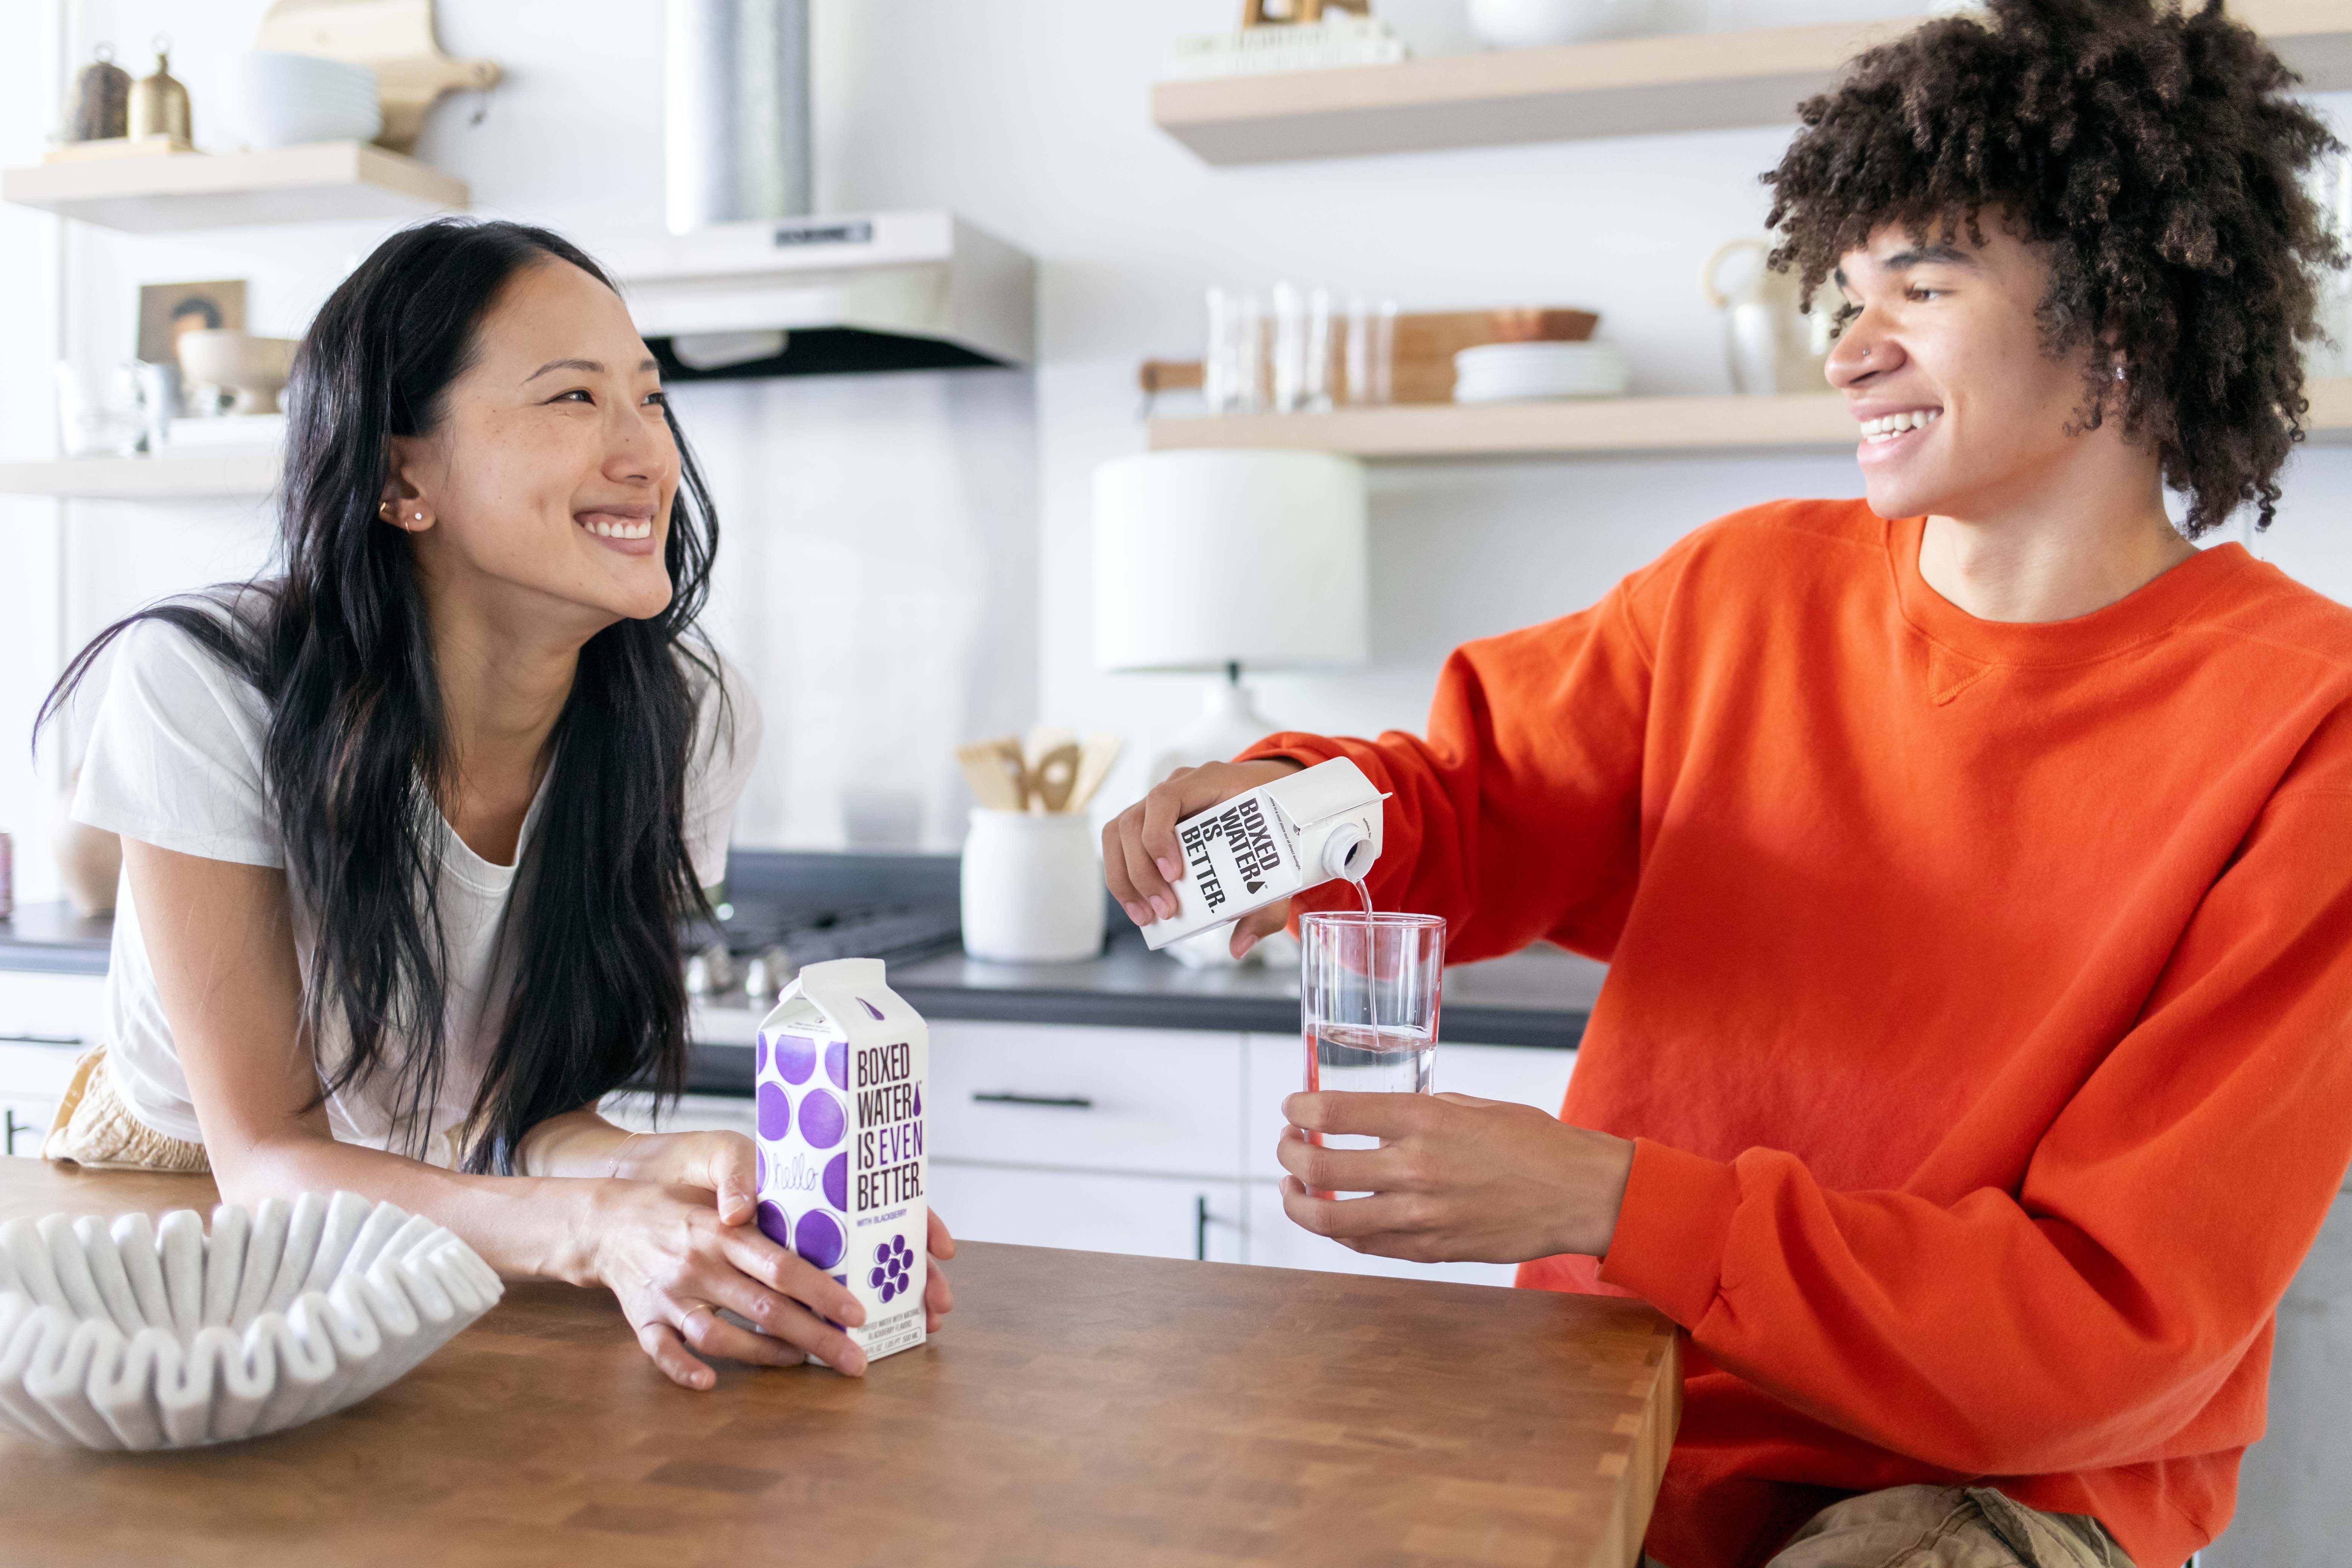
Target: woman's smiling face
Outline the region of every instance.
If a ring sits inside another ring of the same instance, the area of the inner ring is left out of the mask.
[[[1864,433],[1857,451],[1870,506],[1883,518],[1936,514],[1967,518],[1990,515],[2042,488],[2079,450],[2074,426],[2084,398],[2084,363],[2074,356],[2053,358],[2046,352],[2038,310],[2051,281],[2046,261],[1987,214],[1981,246],[1963,235],[1915,234],[1890,225],[1843,258],[1835,280],[1852,314],[1826,367],[1831,383],[1844,394]]]
[[[528,616],[537,605],[590,633],[616,619],[651,617],[668,605],[672,590],[664,553],[681,462],[666,415],[656,363],[613,289],[568,262],[550,258],[513,276],[478,325],[471,362],[447,389],[436,428],[425,437],[396,438],[385,516],[413,531],[420,569],[443,587],[520,590],[507,604]]]

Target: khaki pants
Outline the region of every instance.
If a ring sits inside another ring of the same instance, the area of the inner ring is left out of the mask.
[[[1991,1489],[1914,1485],[1865,1493],[1838,1502],[1811,1518],[1769,1563],[1767,1568],[2134,1568],[2098,1521],[2086,1516],[2044,1512],[2020,1503]],[[1645,1556],[1643,1568],[1665,1568]]]
[[[172,1138],[141,1123],[121,1100],[108,1075],[104,1046],[97,1046],[79,1056],[53,1125],[44,1142],[42,1153],[47,1160],[95,1168],[203,1173],[211,1169],[203,1145]]]

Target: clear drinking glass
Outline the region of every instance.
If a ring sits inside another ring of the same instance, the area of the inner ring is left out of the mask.
[[[1307,1090],[1396,1093],[1433,1093],[1445,923],[1443,918],[1420,913],[1313,913],[1301,918],[1301,1012]],[[1334,1148],[1376,1148],[1379,1140],[1368,1136],[1309,1133],[1310,1142]]]

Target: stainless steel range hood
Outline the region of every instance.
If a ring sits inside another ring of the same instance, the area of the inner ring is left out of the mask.
[[[1034,265],[1024,253],[945,211],[915,211],[721,223],[607,258],[637,325],[675,380],[1029,364],[1034,351]]]

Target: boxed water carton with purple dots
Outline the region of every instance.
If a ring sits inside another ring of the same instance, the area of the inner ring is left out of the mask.
[[[887,986],[882,961],[853,957],[804,966],[761,1025],[756,1045],[758,1223],[764,1233],[850,1288],[866,1310],[866,1323],[847,1331],[872,1361],[925,1342],[926,1216],[923,1096],[928,1059],[928,1027],[920,1016]]]

